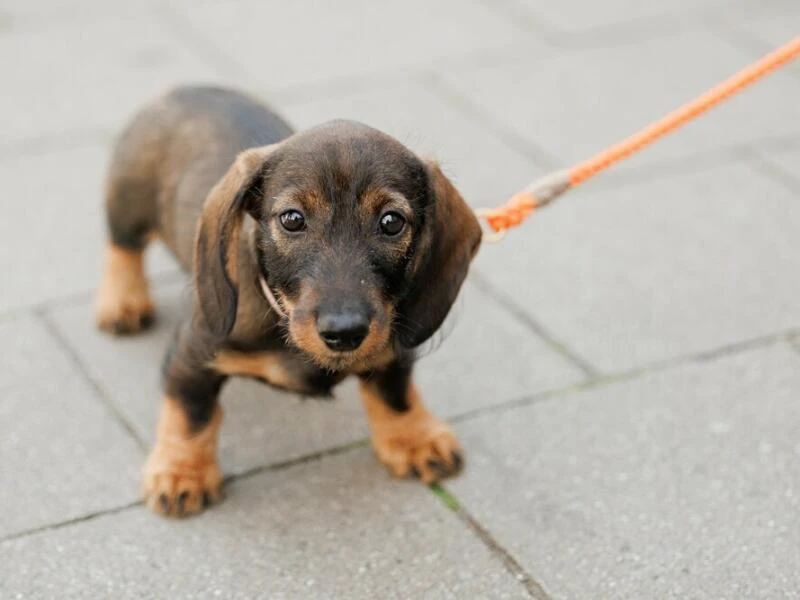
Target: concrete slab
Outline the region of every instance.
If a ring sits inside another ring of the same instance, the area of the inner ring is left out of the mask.
[[[160,20],[143,15],[121,15],[115,18],[80,21],[45,21],[35,27],[18,30],[12,28],[0,37],[0,69],[4,74],[4,85],[15,93],[0,95],[0,111],[4,145],[11,145],[31,138],[52,135],[71,135],[89,130],[101,130],[116,133],[142,104],[179,83],[196,83],[224,81],[190,52]]]
[[[749,18],[738,18],[734,15],[726,14],[724,21],[730,29],[739,34],[735,39],[745,48],[745,42],[752,40],[754,44],[746,44],[748,48],[753,47],[753,54],[766,52],[793,39],[800,30],[800,5],[790,0],[785,0],[783,10],[775,14],[765,13],[759,10],[755,10],[750,13]],[[800,64],[795,61],[782,69],[793,71],[797,77],[800,73]]]
[[[770,165],[778,169],[778,172],[783,176],[782,180],[792,189],[800,191],[800,149],[792,151],[784,152],[764,152],[760,153],[764,160]]]
[[[526,223],[499,245],[484,247],[476,266],[505,295],[549,328],[559,339],[603,372],[617,372],[758,337],[800,325],[800,302],[794,275],[800,268],[800,255],[796,250],[800,227],[796,195],[784,186],[761,175],[743,163],[611,189],[581,188]]]
[[[437,350],[421,358],[417,367],[417,377],[426,402],[441,415],[452,416],[541,392],[571,385],[582,381],[585,376],[579,369],[534,334],[527,327],[498,307],[496,302],[469,282],[441,331],[430,346],[430,350],[436,349],[442,334],[444,338]]]
[[[251,77],[271,90],[346,77],[362,76],[393,70],[430,65],[448,57],[506,47],[529,40],[528,34],[504,16],[474,0],[446,0],[432,3],[419,0],[375,4],[359,0],[325,3],[303,0],[295,2],[241,0],[223,3],[182,3],[179,10],[195,30],[245,68]]]
[[[0,312],[40,303],[81,293],[92,294],[100,278],[105,238],[103,183],[111,149],[104,145],[92,145],[88,147],[18,156],[0,159],[0,177],[5,183],[4,218],[0,219],[0,239],[4,240],[0,253],[0,268],[4,282],[0,289]],[[176,262],[157,244],[148,257],[148,267],[153,274],[176,271]]]
[[[523,588],[445,506],[420,484],[392,482],[372,460],[367,449],[278,472],[266,473],[232,485],[225,502],[202,516],[182,522],[162,520],[141,508],[0,545],[0,556],[7,574],[0,583],[0,591],[9,596],[39,597],[57,593],[60,598],[111,596],[118,598],[166,597],[197,598],[346,598],[350,599],[399,598],[528,598]]]
[[[436,157],[467,200],[475,206],[491,206],[504,200],[543,172],[532,160],[509,147],[496,133],[477,123],[457,106],[413,80],[401,79],[396,84],[389,87],[307,102],[279,104],[292,121],[300,128],[306,128],[331,119],[340,118],[352,119],[368,124],[394,136],[420,155]]]
[[[800,555],[796,541],[800,522],[800,474],[796,468],[799,451],[796,425],[800,416],[800,357],[783,344],[707,363],[691,365],[557,398],[523,408],[474,420],[458,428],[473,453],[466,474],[448,486],[474,516],[542,582],[553,598],[699,598],[797,598]]]
[[[137,475],[143,455],[134,441],[118,422],[40,321],[32,316],[0,324],[0,336],[6,343],[0,370],[0,452],[2,458],[0,496],[0,537],[6,536],[126,504],[137,498]]]
[[[633,0],[613,0],[609,2],[598,3],[579,0],[558,1],[554,0],[520,0],[516,3],[527,12],[536,24],[542,24],[563,34],[568,34],[577,38],[581,34],[589,34],[597,30],[628,25],[630,29],[648,26],[648,21],[653,22],[657,21],[669,23],[681,17],[688,21],[690,16],[696,18],[721,6],[743,4],[745,1],[715,0],[674,0],[668,3],[646,3]]]
[[[562,53],[556,58],[543,60],[510,54],[506,64],[500,67],[449,69],[442,74],[468,98],[497,121],[559,158],[567,166],[584,159],[633,133],[692,99],[753,61],[754,55],[704,32],[681,32],[640,43]],[[795,99],[800,95],[800,81],[787,72],[778,72],[646,150],[614,170],[618,170],[711,152],[772,137],[783,137],[800,132]],[[665,69],[674,75],[665,78]]]
[[[152,14],[152,4],[148,1],[132,3],[119,0],[27,0],[23,2],[17,1],[5,1],[0,8],[0,12],[8,17],[8,29],[28,29],[36,27],[48,22],[57,21],[61,22],[93,20],[111,15],[138,16]]]

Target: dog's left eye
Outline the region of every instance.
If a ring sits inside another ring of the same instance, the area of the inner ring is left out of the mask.
[[[305,228],[305,218],[301,212],[291,209],[293,210],[288,210],[280,214],[279,219],[283,228],[290,232],[298,232]]]
[[[395,236],[402,232],[405,226],[406,221],[403,216],[396,212],[386,212],[380,219],[380,228],[383,233],[388,236]]]

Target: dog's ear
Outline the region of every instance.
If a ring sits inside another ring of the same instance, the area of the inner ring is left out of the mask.
[[[398,330],[398,339],[403,346],[411,348],[420,345],[433,335],[443,323],[455,300],[481,242],[482,230],[476,217],[452,183],[443,173],[436,161],[426,161],[430,203],[410,271],[411,282],[409,292],[397,309],[403,326]]]
[[[267,159],[279,145],[275,144],[246,150],[239,154],[227,172],[211,190],[204,204],[198,227],[195,246],[194,263],[195,287],[202,315],[210,331],[214,336],[223,338],[229,335],[234,326],[238,302],[238,259],[239,239],[245,211],[253,208],[253,204],[263,188]]]

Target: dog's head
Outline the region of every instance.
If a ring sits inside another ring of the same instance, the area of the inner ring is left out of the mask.
[[[457,295],[481,240],[481,229],[475,216],[435,162],[423,161],[396,140],[370,127],[338,120],[295,135],[278,144],[242,152],[206,200],[196,245],[195,270],[200,307],[212,332],[223,338],[232,331],[236,315],[238,278],[261,275],[287,312],[289,340],[323,367],[338,370],[369,362],[369,358],[395,343],[412,348],[427,340],[441,325]],[[251,215],[258,224],[256,243],[260,274],[237,274],[235,254],[244,213]]]

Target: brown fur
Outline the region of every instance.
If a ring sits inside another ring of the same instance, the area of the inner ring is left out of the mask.
[[[151,237],[158,234],[186,268],[194,270],[192,311],[178,329],[163,366],[165,397],[156,444],[144,471],[144,490],[148,505],[165,515],[191,514],[218,496],[221,479],[215,456],[221,412],[217,397],[228,376],[253,376],[276,386],[311,395],[325,395],[347,375],[359,375],[377,454],[398,475],[416,473],[427,483],[458,470],[461,463],[460,449],[451,431],[425,409],[411,381],[412,348],[432,336],[448,313],[481,239],[480,227],[474,215],[435,162],[422,160],[387,135],[357,123],[334,122],[296,134],[279,117],[250,98],[234,92],[210,88],[182,88],[150,104],[135,119],[120,139],[109,174],[106,197],[110,241],[106,272],[98,294],[98,320],[106,329],[121,321],[131,331],[152,309],[142,268],[142,253]],[[369,316],[364,338],[344,350],[321,333],[321,315],[351,314]],[[378,223],[387,210],[403,216],[406,226],[397,235],[382,234]],[[278,220],[286,210],[301,210],[308,228],[288,233]],[[287,314],[286,320],[272,309],[260,286],[263,278]]]
[[[262,380],[274,386],[291,390],[305,390],[305,382],[299,377],[286,367],[286,361],[282,360],[281,353],[257,352],[246,353],[231,351],[220,351],[209,365],[216,371],[228,375],[234,375],[251,377]]]
[[[154,308],[149,292],[149,286],[144,273],[142,251],[128,250],[109,243],[106,250],[103,278],[96,296],[96,315],[98,327],[116,333],[131,333],[147,327],[154,319]]]
[[[194,431],[179,400],[166,396],[164,400],[158,426],[156,443],[143,469],[143,495],[146,503],[153,511],[172,516],[184,516],[200,512],[205,506],[218,500],[221,492],[222,476],[216,457],[218,432],[222,418],[222,409],[218,405],[208,424],[201,431]]]
[[[367,382],[361,382],[361,394],[372,433],[372,445],[378,457],[395,476],[404,477],[415,472],[424,483],[433,483],[443,477],[457,472],[462,467],[462,450],[452,430],[443,422],[428,411],[422,403],[415,387],[411,384],[407,391],[408,412],[399,413],[388,407],[378,391]]]

